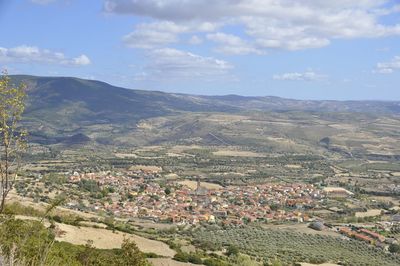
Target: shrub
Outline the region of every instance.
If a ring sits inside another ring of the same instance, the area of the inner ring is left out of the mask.
[[[176,253],[173,259],[177,261],[184,262],[189,262],[189,257],[187,253],[181,252],[177,252],[179,253]]]
[[[203,263],[204,265],[209,266],[229,266],[229,264],[228,263],[218,259],[210,258],[208,259],[206,259]]]
[[[43,224],[37,221],[29,221],[17,220],[13,218],[8,218],[0,225],[0,238],[1,252],[5,261],[10,262],[16,261],[20,264],[27,265],[39,265],[46,260],[46,256],[52,245],[55,235],[49,230],[44,227]]]
[[[188,258],[188,262],[195,264],[202,264],[203,262],[201,258],[201,257],[196,254],[190,253],[192,254],[189,254]]]
[[[400,253],[400,245],[398,244],[390,244],[389,247],[389,251],[392,253]]]
[[[240,254],[239,253],[239,248],[233,245],[230,245],[227,249],[226,254],[228,256],[234,255],[233,256]]]

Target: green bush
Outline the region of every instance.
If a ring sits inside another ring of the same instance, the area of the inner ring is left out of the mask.
[[[8,262],[16,260],[17,261],[24,265],[38,265],[46,260],[46,255],[52,246],[55,236],[51,231],[46,229],[43,224],[37,221],[25,221],[7,217],[2,223],[0,227],[0,238],[1,252],[5,261]]]
[[[182,262],[189,262],[189,255],[186,253],[183,252],[179,252],[175,254],[173,258],[174,260]]]
[[[203,264],[207,266],[229,266],[229,263],[226,262],[218,259],[210,258],[205,260],[204,260]]]
[[[239,253],[239,248],[237,246],[231,245],[227,248],[226,255],[228,256],[234,255],[233,256],[240,254]]]
[[[44,213],[30,206],[25,206],[21,204],[18,202],[12,202],[7,204],[6,204],[5,208],[4,213],[10,215],[22,215],[39,217],[44,215]]]
[[[392,253],[400,253],[400,245],[398,244],[390,244],[389,247],[389,251]]]
[[[190,253],[192,254],[189,254],[188,258],[188,262],[195,264],[203,264],[203,262],[200,256],[196,255],[198,254]]]

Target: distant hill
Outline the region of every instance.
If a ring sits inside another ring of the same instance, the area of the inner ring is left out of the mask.
[[[141,123],[147,119],[164,117],[164,119],[198,113],[206,114],[215,112],[227,114],[238,114],[256,112],[276,112],[341,113],[345,112],[369,114],[400,115],[400,102],[368,101],[308,101],[287,99],[276,97],[247,97],[235,95],[217,96],[205,96],[127,89],[114,86],[100,81],[79,79],[70,77],[40,77],[21,75],[12,76],[13,83],[25,82],[28,86],[28,101],[24,119],[24,123],[31,133],[31,141],[44,144],[71,143],[86,143],[92,140],[104,144],[113,144],[127,141],[117,137],[139,129]],[[194,119],[193,123],[179,128],[175,128],[176,119],[172,122],[163,124],[163,129],[171,128],[164,140],[178,139],[182,137],[182,131],[194,133],[201,131],[203,127],[208,125],[202,118]],[[158,137],[159,141],[163,141],[163,137]],[[210,132],[205,132],[208,139]],[[158,132],[150,132],[155,136]],[[146,138],[140,141],[146,142]]]
[[[55,113],[48,111],[55,111],[59,116],[71,118],[74,121],[99,122],[103,121],[108,122],[119,122],[130,121],[150,117],[166,115],[178,111],[190,111],[194,112],[203,111],[234,111],[239,109],[232,106],[211,103],[206,99],[198,97],[178,95],[154,91],[133,90],[116,87],[100,81],[86,80],[76,78],[56,77],[58,78],[23,76],[14,76],[13,78],[18,82],[23,81],[28,84],[29,102],[27,114],[32,115],[46,113],[52,115]],[[60,117],[53,117],[58,120]]]

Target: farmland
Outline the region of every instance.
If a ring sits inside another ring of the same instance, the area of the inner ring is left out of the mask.
[[[321,263],[326,262],[340,262],[345,265],[383,265],[391,266],[400,264],[400,258],[384,253],[382,250],[365,245],[355,240],[345,240],[327,236],[303,234],[292,232],[276,230],[264,230],[256,228],[234,228],[223,230],[200,230],[193,232],[193,237],[200,243],[205,243],[209,242],[217,245],[226,246],[233,245],[238,247],[246,253],[252,256],[265,259],[277,257],[281,259],[284,263],[290,263],[294,261],[301,262]]]
[[[175,254],[207,258],[211,256],[202,249],[210,246],[210,239],[214,244],[208,252],[218,253],[217,260],[231,261],[224,251],[231,245],[237,246],[241,253],[260,263],[276,258],[285,263],[299,262],[310,263],[323,262],[350,265],[376,265],[380,260],[385,265],[397,265],[399,257],[384,250],[390,245],[379,241],[382,247],[347,238],[334,230],[326,228],[320,231],[309,228],[309,224],[316,220],[321,220],[326,224],[349,225],[370,228],[391,239],[400,240],[391,221],[399,201],[398,197],[399,185],[396,178],[398,171],[395,158],[353,158],[348,159],[346,153],[326,151],[325,143],[305,142],[306,135],[301,141],[297,138],[268,137],[268,143],[274,143],[273,147],[255,146],[246,141],[245,145],[231,145],[220,143],[207,144],[179,143],[133,147],[81,146],[64,147],[56,146],[34,157],[28,157],[25,171],[31,176],[16,188],[18,193],[37,202],[47,202],[57,195],[69,193],[69,205],[64,207],[79,212],[124,219],[118,227],[136,231],[147,240],[137,239],[138,246],[144,251],[169,257],[169,259],[154,259],[155,264],[170,263]],[[96,240],[96,233],[85,232],[91,228],[82,228],[74,241],[70,238],[73,234],[67,230],[65,236],[59,240],[82,244],[91,237],[97,247],[115,247],[120,243],[122,234],[107,231],[104,238]],[[149,249],[144,244],[149,239],[161,242],[163,248],[157,249],[155,245]],[[329,148],[347,144],[331,138]],[[289,123],[279,122],[270,124],[277,127],[289,127]],[[334,125],[335,130],[349,130],[347,126]],[[172,250],[162,244],[172,242]],[[198,180],[202,189],[197,197]],[[209,230],[210,224],[214,224],[217,229]],[[185,196],[177,202],[176,195]],[[314,192],[324,193],[315,198]],[[260,204],[257,208],[246,204]],[[309,146],[309,153],[302,148]],[[278,243],[269,246],[262,243]],[[216,116],[217,120],[227,118]],[[139,130],[149,130],[147,126]],[[83,179],[94,179],[87,182]]]

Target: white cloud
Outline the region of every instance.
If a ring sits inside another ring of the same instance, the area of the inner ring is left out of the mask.
[[[81,55],[75,58],[70,58],[66,57],[63,53],[58,52],[54,52],[46,49],[41,49],[35,46],[20,45],[16,47],[10,48],[6,48],[0,47],[0,62],[5,63],[37,63],[56,64],[78,66],[87,65],[91,63],[89,58],[85,55]]]
[[[273,79],[277,80],[288,81],[317,81],[326,78],[326,77],[327,76],[318,74],[313,71],[307,71],[303,73],[296,72],[286,73],[281,74],[277,74],[273,76]]]
[[[228,54],[235,54],[240,55],[244,54],[255,53],[259,54],[262,53],[262,52],[254,47],[253,48],[250,44],[243,40],[239,37],[231,34],[227,34],[220,32],[216,33],[210,34],[207,35],[207,39],[211,40],[220,44],[221,45],[217,50],[217,51]]]
[[[330,44],[333,39],[372,38],[394,35],[400,35],[400,24],[389,25],[381,23],[383,16],[400,11],[400,7],[389,0],[361,0],[357,1],[349,0],[324,1],[308,0],[301,1],[295,0],[198,0],[194,1],[182,0],[104,0],[104,12],[119,14],[128,14],[145,17],[150,17],[159,21],[166,21],[173,22],[177,25],[190,25],[190,31],[199,31],[204,30],[210,32],[220,31],[224,25],[237,26],[243,29],[248,43],[243,50],[243,45],[237,45],[230,53],[246,54],[251,47],[264,50],[277,49],[297,50],[322,47]],[[164,36],[167,41],[163,43],[172,43],[180,33],[175,33],[174,38],[170,36]],[[220,52],[230,52],[219,48]]]
[[[31,2],[35,4],[46,5],[51,3],[57,0],[31,0]]]
[[[199,37],[197,35],[193,35],[189,40],[189,43],[193,45],[197,45],[203,43],[203,40]]]
[[[400,4],[396,4],[389,8],[376,9],[374,12],[377,13],[375,14],[379,16],[383,16],[390,15],[391,14],[400,12]]]
[[[85,55],[81,55],[78,57],[74,58],[70,60],[71,63],[75,65],[87,65],[91,64],[91,62],[89,58]]]
[[[228,62],[210,57],[205,57],[188,52],[169,48],[163,48],[161,49],[157,49],[149,52],[150,63],[145,67],[144,72],[140,73],[140,77],[144,79],[186,79],[194,79],[198,78],[206,80],[220,79],[228,75],[233,66]]]
[[[391,61],[387,62],[382,62],[378,63],[375,70],[374,71],[375,73],[386,74],[390,74],[394,72],[396,70],[400,69],[400,56],[395,56]]]
[[[165,45],[179,41],[177,36],[179,33],[183,33],[187,31],[187,27],[180,26],[172,22],[166,22],[162,22],[146,23],[137,25],[134,31],[124,36],[123,39],[124,43],[129,47],[134,48],[141,48],[148,49]]]
[[[146,16],[156,18],[161,20],[178,21],[183,21],[198,20],[205,21],[217,19],[226,12],[226,9],[231,9],[229,6],[236,8],[236,3],[242,1],[234,0],[221,0],[217,1],[213,0],[199,0],[195,1],[181,0],[145,0],[147,1],[139,0],[104,0],[104,12],[126,14],[131,14],[139,16]]]
[[[131,48],[139,48],[144,49],[159,48],[168,44],[175,43],[179,41],[179,34],[194,32],[208,32],[213,31],[218,28],[219,24],[203,22],[205,23],[186,23],[184,26],[170,21],[159,21],[157,22],[145,23],[139,24],[136,26],[134,31],[128,34],[123,37],[123,41],[125,45]],[[197,36],[193,36],[194,39],[190,40],[194,45],[194,42],[201,43],[201,39]]]

